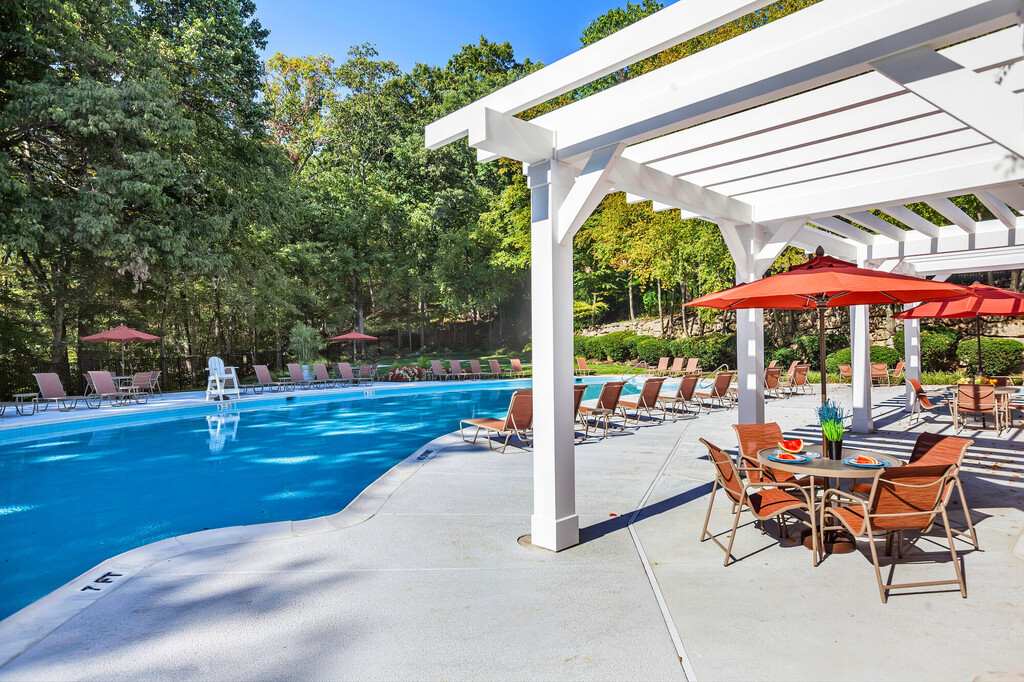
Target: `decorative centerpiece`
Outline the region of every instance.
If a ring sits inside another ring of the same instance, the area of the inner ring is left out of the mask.
[[[834,401],[829,399],[816,410],[824,439],[823,447],[824,453],[830,460],[842,460],[842,441],[844,430],[844,421],[850,416]]]

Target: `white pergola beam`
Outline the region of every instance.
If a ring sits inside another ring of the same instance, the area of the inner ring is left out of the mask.
[[[750,223],[753,219],[753,208],[743,202],[674,177],[624,158],[620,158],[614,165],[610,178],[615,188],[628,193],[646,197],[650,200],[711,218],[724,218],[740,223]]]
[[[957,206],[948,199],[944,198],[937,198],[926,201],[930,207],[968,234],[974,234],[977,228],[976,222]]]
[[[1007,164],[1006,153],[1000,146],[991,144],[984,146],[850,174],[838,178],[824,179],[768,192],[762,196],[748,195],[745,199],[756,206],[757,219],[765,224],[803,215],[814,217],[868,210],[878,206],[921,201],[938,195],[955,196],[971,193],[993,185],[1024,181],[1024,165]]]
[[[1009,208],[1005,203],[988,191],[978,191],[976,196],[1008,230],[1015,230],[1018,223],[1018,218]]]
[[[960,230],[945,231],[937,238],[930,238],[920,233],[908,233],[908,237],[904,243],[888,242],[879,242],[867,247],[867,257],[873,264],[892,258],[907,258],[908,262],[919,263],[924,259],[937,257],[945,258],[948,253],[969,262],[975,255],[990,249],[1003,249],[1024,243],[1024,231],[1018,236],[1018,230],[1008,230],[998,219],[977,222],[977,228],[975,234],[968,234]]]
[[[1018,0],[881,0],[862,0],[856,3],[830,2],[819,3],[752,31],[537,118],[535,122],[558,132],[559,158],[566,160],[616,141],[639,142],[862,73],[870,62],[917,46],[939,47],[1017,23]]]
[[[866,245],[874,243],[874,236],[863,230],[855,226],[831,216],[827,216],[813,219],[810,222],[820,227],[852,240],[858,243]]]
[[[1009,186],[995,187],[990,189],[989,194],[1009,206],[1015,209],[1019,212],[1024,213],[1024,188],[1020,185],[1007,185]]]
[[[505,87],[426,126],[425,143],[428,148],[435,149],[466,136],[473,123],[475,108],[488,108],[503,114],[516,114],[605,76],[770,4],[771,0],[687,0],[676,3]]]
[[[907,234],[904,230],[866,211],[853,211],[842,216],[877,233],[899,242],[905,241]]]
[[[908,262],[919,272],[923,275],[939,273],[946,274],[956,274],[1002,270],[1019,269],[1024,261],[1024,245],[1013,247],[943,254],[937,254],[933,257],[925,258],[909,258]]]
[[[1017,96],[1009,89],[997,84],[990,78],[977,74],[946,56],[926,47],[920,47],[873,62],[871,66],[891,79],[1018,156],[1024,158],[1024,99]]]
[[[938,237],[940,233],[939,227],[901,204],[880,209],[885,213],[890,216],[915,230],[930,237]]]
[[[496,155],[515,159],[527,164],[538,164],[552,158],[555,139],[554,132],[530,122],[524,121],[485,107],[476,111],[468,135],[468,142],[470,146]]]
[[[614,187],[608,178],[624,147],[623,143],[595,151],[590,157],[581,173],[576,179],[569,193],[560,206],[556,237],[560,243],[570,242],[604,197]]]
[[[762,275],[775,261],[790,244],[797,235],[804,229],[806,222],[802,217],[787,221],[776,227],[769,238],[755,255],[754,262],[755,269]]]

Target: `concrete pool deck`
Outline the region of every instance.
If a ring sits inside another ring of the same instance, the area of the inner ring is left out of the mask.
[[[1000,679],[1024,673],[1024,559],[1013,553],[1024,523],[1024,455],[1019,427],[1000,440],[990,432],[964,432],[978,441],[969,453],[963,476],[982,550],[957,540],[966,570],[968,599],[948,591],[899,596],[881,605],[865,544],[854,554],[831,556],[814,569],[809,552],[743,525],[733,553],[741,560],[723,568],[724,553],[711,542],[697,542],[713,478],[700,436],[735,451],[735,411],[719,409],[673,423],[649,424],[577,448],[577,504],[582,526],[582,544],[557,554],[522,546],[515,539],[528,532],[532,501],[531,451],[512,447],[503,455],[447,437],[405,474],[362,497],[335,523],[292,524],[256,542],[199,548],[148,564],[0,669],[0,679],[301,678],[421,679],[426,678],[683,679],[687,672],[675,645],[678,638],[696,679]],[[952,433],[948,415],[908,430],[899,388],[875,389],[877,433],[852,440],[906,457],[916,434],[924,430]],[[934,533],[916,543],[895,567],[896,581],[946,579],[954,572]],[[766,416],[790,435],[814,436],[809,424],[817,396],[768,401]],[[719,498],[710,521],[714,532],[729,531],[729,504]],[[833,396],[849,402],[849,389],[835,386]],[[950,520],[960,524],[961,510],[953,504]]]

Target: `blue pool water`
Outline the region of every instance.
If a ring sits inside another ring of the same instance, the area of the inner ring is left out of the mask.
[[[460,418],[504,415],[512,391],[529,382],[504,382],[464,389],[320,402],[299,401],[218,414],[96,430],[0,446],[0,582],[0,618],[6,617],[109,557],[141,545],[185,533],[228,526],[310,518],[337,513],[382,474],[430,440],[457,429]],[[596,398],[599,385],[588,387],[587,398]]]

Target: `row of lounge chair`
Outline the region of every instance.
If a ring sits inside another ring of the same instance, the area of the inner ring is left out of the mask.
[[[255,381],[248,383],[239,383],[239,392],[244,395],[250,390],[255,394],[261,394],[265,389],[271,392],[282,391],[294,391],[298,386],[304,389],[336,387],[348,385],[371,385],[375,382],[376,366],[366,364],[359,366],[357,375],[348,362],[339,362],[332,365],[333,375],[328,369],[326,363],[313,363],[313,377],[306,379],[300,365],[293,363],[287,365],[289,378],[274,379],[267,365],[254,365]]]
[[[461,360],[449,360],[449,368],[445,368],[441,360],[430,360],[431,368],[427,374],[427,378],[431,380],[456,380],[494,378],[522,378],[530,375],[529,371],[524,369],[519,359],[510,358],[510,369],[503,369],[497,359],[488,360],[488,370],[484,370],[479,360],[469,360],[469,370],[462,367]]]
[[[159,371],[135,373],[130,384],[120,384],[116,382],[112,373],[105,371],[91,371],[85,373],[87,389],[83,395],[70,395],[65,391],[58,373],[37,373],[33,375],[37,383],[38,393],[31,403],[32,409],[27,411],[23,408],[26,403],[0,403],[0,416],[7,406],[15,406],[18,414],[25,415],[48,410],[51,405],[61,412],[74,410],[81,402],[91,409],[100,408],[105,400],[109,406],[120,406],[133,402],[144,405],[159,389]]]
[[[729,387],[737,372],[725,371],[714,376],[710,385],[701,390],[700,381],[705,378],[695,374],[683,376],[675,393],[662,395],[662,388],[667,377],[650,377],[644,381],[639,394],[629,400],[621,400],[626,381],[610,381],[603,384],[595,405],[583,407],[582,402],[587,385],[574,385],[574,420],[583,427],[582,440],[589,438],[591,428],[601,429],[606,438],[610,426],[625,429],[631,420],[638,424],[644,416],[649,419],[667,419],[670,412],[677,418],[692,409],[696,413],[715,406],[731,407],[735,400],[735,390]],[[504,452],[513,435],[529,446],[533,420],[532,393],[528,388],[514,393],[504,419],[482,418],[461,420],[460,433],[464,441],[475,443],[482,432],[486,432],[491,450],[498,450],[491,436],[497,436]],[[466,426],[475,429],[471,441],[466,436]],[[621,425],[616,423],[621,418]]]

